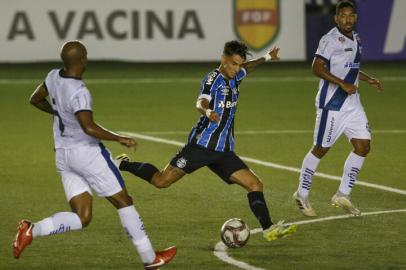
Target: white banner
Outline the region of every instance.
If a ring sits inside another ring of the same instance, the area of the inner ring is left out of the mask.
[[[59,50],[64,41],[78,38],[87,46],[89,60],[118,60],[142,62],[175,61],[218,61],[224,42],[234,39],[241,39],[253,48],[253,56],[263,55],[270,47],[277,46],[281,48],[280,55],[283,60],[305,60],[305,13],[303,0],[120,0],[72,0],[68,1],[54,0],[0,0],[0,62],[59,61]]]

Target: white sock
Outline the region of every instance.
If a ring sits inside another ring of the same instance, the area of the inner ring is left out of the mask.
[[[344,165],[344,169],[339,190],[339,191],[345,195],[349,195],[352,189],[355,184],[356,179],[360,171],[362,166],[365,159],[365,157],[360,156],[352,152],[351,152],[346,160]]]
[[[152,263],[155,259],[155,252],[152,247],[151,243],[145,231],[143,222],[142,221],[134,206],[132,204],[131,206],[125,207],[118,210],[121,222],[128,236],[136,248],[140,256],[143,263]]]
[[[320,161],[320,159],[313,155],[310,150],[310,152],[308,152],[303,161],[301,169],[299,181],[298,192],[299,196],[307,198],[309,195],[310,190],[312,182],[312,178],[315,172]]]
[[[68,232],[72,230],[78,230],[82,229],[82,225],[79,217],[76,213],[70,212],[59,212],[50,217],[44,219],[34,224],[32,232],[34,238],[38,236],[43,236],[57,234]]]

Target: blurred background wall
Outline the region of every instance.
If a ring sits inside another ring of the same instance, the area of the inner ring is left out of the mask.
[[[51,0],[0,0],[0,62],[6,63],[21,62],[57,61],[60,47],[65,40],[76,39],[82,40],[89,49],[89,60],[114,60],[134,62],[204,62],[217,61],[225,41],[233,39],[241,39],[249,45],[253,53],[253,57],[263,55],[272,45],[281,47],[281,60],[296,61],[311,60],[318,45],[319,39],[335,25],[333,17],[337,0],[208,0],[204,1],[192,0],[120,0],[116,1],[104,0],[73,0],[69,1]],[[363,46],[363,60],[406,60],[406,0],[359,0],[355,1],[359,18],[357,29],[360,32]]]

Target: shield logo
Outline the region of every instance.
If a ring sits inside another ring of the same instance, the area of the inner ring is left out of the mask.
[[[260,51],[268,46],[278,35],[280,26],[280,9],[279,0],[234,0],[234,29],[238,38],[243,41],[254,51]]]

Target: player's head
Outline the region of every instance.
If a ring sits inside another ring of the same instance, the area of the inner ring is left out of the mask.
[[[225,75],[228,80],[234,78],[240,69],[242,64],[246,61],[247,54],[249,54],[247,45],[240,41],[232,40],[233,41],[226,42],[224,46],[223,53],[221,59],[220,72]]]
[[[336,8],[335,22],[340,30],[345,33],[350,33],[354,30],[355,24],[357,20],[357,16],[354,4],[350,1],[346,0],[342,0],[337,3]]]
[[[81,72],[84,72],[86,68],[87,64],[87,52],[86,48],[80,41],[76,40],[66,42],[62,47],[60,55],[66,69],[73,69],[73,68],[81,70]]]

